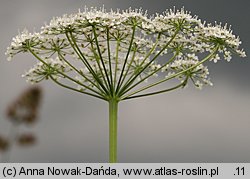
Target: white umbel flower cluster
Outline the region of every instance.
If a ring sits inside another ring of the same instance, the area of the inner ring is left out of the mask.
[[[146,81],[150,78],[155,78],[160,80],[170,72],[177,72],[181,74],[177,78],[187,78],[192,80],[197,87],[201,88],[203,84],[211,84],[208,78],[208,71],[206,67],[198,63],[212,60],[215,62],[223,58],[229,62],[234,54],[244,58],[246,55],[244,50],[240,49],[241,40],[233,34],[231,29],[228,25],[216,24],[215,25],[203,23],[197,16],[193,16],[182,8],[181,10],[168,10],[162,13],[149,17],[146,12],[141,9],[132,9],[112,11],[107,12],[104,8],[99,9],[95,8],[85,9],[74,14],[66,15],[52,19],[50,23],[41,28],[40,33],[30,33],[26,30],[14,37],[12,42],[6,53],[9,59],[13,58],[17,53],[26,52],[33,54],[40,62],[25,75],[29,81],[38,82],[51,76],[60,76],[64,73],[68,72],[66,65],[76,73],[67,80],[76,79],[81,91],[86,90],[90,88],[106,95],[117,93],[119,95],[124,94],[128,88],[141,82]],[[54,73],[46,73],[43,77],[44,67],[49,67]],[[192,70],[184,71],[193,66]],[[47,62],[47,66],[43,63],[41,61]]]
[[[199,64],[199,62],[198,57],[193,54],[186,57],[185,58],[181,57],[169,65],[163,70],[166,70],[168,73],[169,74],[165,77],[167,78],[172,75],[173,75],[182,71],[186,71],[185,72],[177,77],[182,82],[184,87],[187,83],[187,80],[189,80],[189,78],[198,89],[203,89],[201,88],[205,85],[209,85],[211,86],[213,85],[208,76],[209,74],[208,68],[202,64]],[[195,68],[193,68],[191,67],[195,66]]]
[[[21,33],[20,33],[15,37],[12,40],[11,44],[7,49],[6,54],[8,57],[9,62],[14,56],[20,52],[27,52],[26,44],[30,44],[30,46],[37,46],[38,44],[43,42],[43,36],[39,33],[31,33],[26,29]]]
[[[45,79],[49,79],[51,77],[55,79],[57,79],[64,76],[60,74],[68,72],[71,70],[69,66],[65,63],[57,58],[56,59],[48,58],[43,61],[46,63],[40,62],[39,62],[32,68],[22,75],[22,77],[26,77],[29,82],[33,83],[37,83]]]
[[[235,53],[241,57],[246,57],[246,54],[244,50],[240,49],[239,48],[239,47],[241,43],[240,38],[235,36],[232,32],[231,27],[226,24],[223,27],[222,24],[216,24],[214,27],[212,24],[208,24],[208,25],[203,27],[200,32],[201,33],[199,36],[200,40],[207,44],[207,49],[211,49],[218,44],[220,45],[219,48],[219,52],[222,53],[225,60],[230,61],[232,58],[232,53]],[[222,58],[220,57],[218,53],[213,59],[215,63]]]

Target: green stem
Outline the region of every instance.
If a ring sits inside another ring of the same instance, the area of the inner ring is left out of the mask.
[[[53,81],[60,86],[61,86],[67,89],[75,91],[81,93],[91,96],[104,100],[106,100],[105,96],[99,95],[101,96],[97,95],[91,93],[82,91],[71,87],[61,83],[57,80],[51,76],[50,77],[52,80]]]
[[[131,96],[129,95],[125,98],[121,98],[121,100],[125,100],[132,99],[136,98],[149,96],[153,95],[160,94],[167,92],[172,91],[181,87],[184,87],[185,83],[186,85],[187,80],[187,78],[185,81],[180,84],[177,85],[177,86],[163,90],[158,91],[150,93],[143,94],[139,95],[132,96],[131,94]]]
[[[159,68],[154,71],[139,81],[133,85],[129,87],[121,94],[119,95],[122,95],[126,93],[138,85],[143,82],[150,77],[155,74],[159,71],[164,67],[166,66],[174,60],[179,53],[180,52],[176,52],[175,55],[174,55],[163,65]]]
[[[111,90],[112,95],[114,90],[113,87],[114,87],[113,82],[112,67],[111,59],[111,55],[110,40],[109,33],[109,29],[107,26],[107,46],[108,54],[109,68],[110,77],[111,89]]]
[[[116,81],[118,68],[118,64],[119,52],[120,41],[118,39],[117,42],[116,48],[115,63],[115,70],[114,74],[115,72],[114,77],[114,90],[116,87]]]
[[[152,60],[149,61],[139,72],[134,75],[130,76],[132,77],[128,79],[127,83],[125,83],[125,84],[121,90],[121,93],[125,90],[131,85],[133,84],[133,83],[140,74],[143,73],[144,70],[148,67],[149,67],[150,64],[155,61],[155,58],[156,60],[159,55],[160,57],[160,55],[163,51],[167,49],[167,48],[171,43],[177,35],[180,30],[179,27],[175,32],[173,36],[171,38],[166,44],[152,59]],[[146,56],[140,65],[141,67],[143,64],[150,55],[148,56]],[[158,40],[161,37],[158,37],[157,42]],[[152,50],[156,47],[152,47],[154,48],[150,50]],[[148,53],[150,54],[153,52]]]
[[[74,71],[75,69],[75,73],[76,72],[90,83],[98,89],[101,90],[99,91],[105,95],[105,92],[102,90],[104,89],[102,89],[90,79],[85,75],[84,76],[83,72],[81,72],[67,60],[65,58],[60,52],[59,50],[58,53],[59,58],[69,65]]]
[[[83,63],[88,69],[90,73],[91,73],[93,77],[99,84],[108,95],[108,91],[104,85],[101,80],[97,75],[96,73],[91,66],[88,61],[85,57],[83,53],[78,46],[76,42],[76,40],[73,35],[72,32],[68,32],[70,33],[70,37],[69,36],[66,32],[66,36],[72,47],[80,59]],[[71,39],[69,38],[71,37]],[[72,39],[72,41],[70,40]]]
[[[155,52],[156,47],[157,47],[160,36],[159,34],[158,37],[155,43],[151,49],[148,53],[144,58],[142,62],[141,62],[139,66],[142,66],[144,63],[149,57],[153,52],[154,50]],[[124,92],[122,91],[126,90],[126,86],[130,83],[130,79],[131,80],[135,77],[133,76],[137,74],[134,72],[128,79],[126,83],[119,89],[119,93]],[[131,63],[132,65],[132,62]]]
[[[116,163],[117,161],[117,120],[118,104],[118,100],[116,99],[110,99],[109,104],[109,162],[112,163]]]
[[[136,29],[134,25],[133,28],[132,35],[129,46],[125,60],[123,64],[122,71],[121,71],[117,86],[117,88],[116,92],[118,92],[120,87],[120,85],[122,85],[121,81],[124,74],[123,73],[127,64],[128,59],[131,49],[134,39],[135,33],[135,29]]]
[[[105,73],[108,84],[110,90],[112,89],[111,84],[109,78],[109,76],[107,70],[105,66],[104,60],[102,56],[102,52],[101,52],[99,44],[97,35],[95,26],[93,26],[92,29],[93,29],[94,37],[96,44],[97,50],[99,54],[99,57]],[[104,79],[105,82],[105,77],[103,77]]]

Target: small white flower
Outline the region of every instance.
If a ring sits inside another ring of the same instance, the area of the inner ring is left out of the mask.
[[[220,60],[220,57],[217,53],[214,58],[210,59],[214,61],[214,63],[215,63],[219,62],[217,61]]]

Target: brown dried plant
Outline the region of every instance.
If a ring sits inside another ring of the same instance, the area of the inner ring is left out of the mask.
[[[12,148],[16,144],[19,146],[31,146],[35,144],[36,142],[36,136],[32,133],[24,133],[20,132],[20,133],[17,132],[19,128],[21,125],[25,125],[31,127],[30,124],[34,124],[37,121],[38,117],[38,112],[39,110],[42,97],[42,89],[38,86],[34,86],[27,89],[7,107],[6,113],[6,117],[11,123],[11,125],[8,138],[0,135],[0,151],[2,154],[2,162],[9,162],[10,160],[10,156]]]

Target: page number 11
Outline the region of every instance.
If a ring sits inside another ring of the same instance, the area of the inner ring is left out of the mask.
[[[237,176],[241,175],[245,175],[245,168],[243,167],[237,167],[236,170],[236,174],[233,175],[239,175]]]

